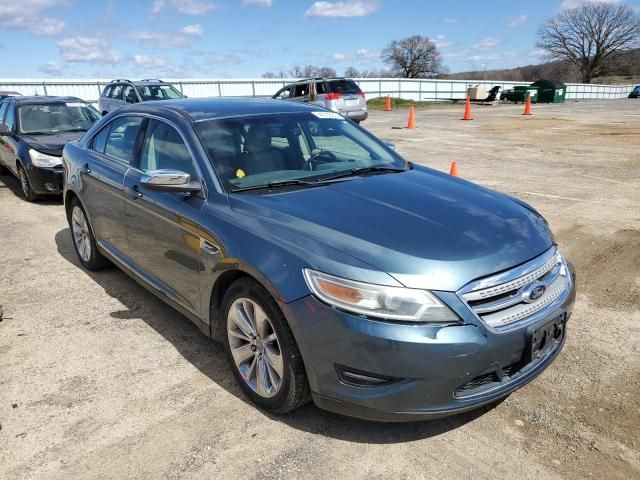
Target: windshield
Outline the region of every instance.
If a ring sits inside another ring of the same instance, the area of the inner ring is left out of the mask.
[[[273,114],[198,121],[197,128],[218,175],[222,180],[226,189],[231,191],[264,185],[275,182],[300,180],[309,182],[318,181],[357,169],[370,168],[406,169],[407,162],[365,131],[336,113],[325,111],[292,114]]]
[[[18,108],[18,114],[19,132],[23,134],[49,134],[62,132],[85,131],[92,127],[94,123],[98,121],[100,117],[99,113],[91,106],[82,102],[69,102],[65,103],[23,105]]]
[[[163,100],[184,98],[182,94],[171,85],[146,85],[144,86],[137,86],[136,88],[143,102],[144,101]]]

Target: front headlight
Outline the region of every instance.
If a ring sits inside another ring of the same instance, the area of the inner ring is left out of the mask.
[[[61,157],[53,156],[42,153],[33,149],[30,149],[29,152],[32,164],[37,167],[54,167],[62,164]]]
[[[458,316],[430,292],[423,290],[378,285],[354,281],[304,268],[304,277],[311,291],[321,300],[335,307],[358,314],[370,317],[409,322],[424,322],[447,323],[459,321]]]

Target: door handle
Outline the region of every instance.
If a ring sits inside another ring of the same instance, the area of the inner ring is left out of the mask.
[[[136,200],[142,197],[143,197],[143,195],[139,190],[137,185],[132,186],[134,187],[125,186],[125,190],[128,195],[134,200]]]
[[[88,163],[85,163],[83,167],[82,171],[87,174],[91,174],[92,172],[92,171]]]

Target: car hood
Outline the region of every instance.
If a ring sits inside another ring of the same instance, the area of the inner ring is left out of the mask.
[[[230,195],[230,206],[237,212],[280,225],[353,256],[389,274],[407,287],[454,291],[472,280],[510,268],[536,257],[552,246],[553,238],[545,221],[531,209],[504,195],[423,167],[416,167],[408,172],[359,177],[324,186],[271,193],[258,192]]]
[[[65,144],[71,141],[78,140],[87,132],[66,132],[64,133],[60,133],[45,135],[21,135],[21,138],[32,148],[43,153],[56,156],[61,156]]]

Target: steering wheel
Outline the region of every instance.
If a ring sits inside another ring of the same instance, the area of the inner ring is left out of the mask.
[[[314,163],[316,162],[320,163],[339,162],[336,156],[333,152],[326,150],[322,150],[318,149],[313,151],[309,159],[305,161],[304,167],[310,171],[314,171]],[[323,156],[328,158],[328,160],[319,160]]]

